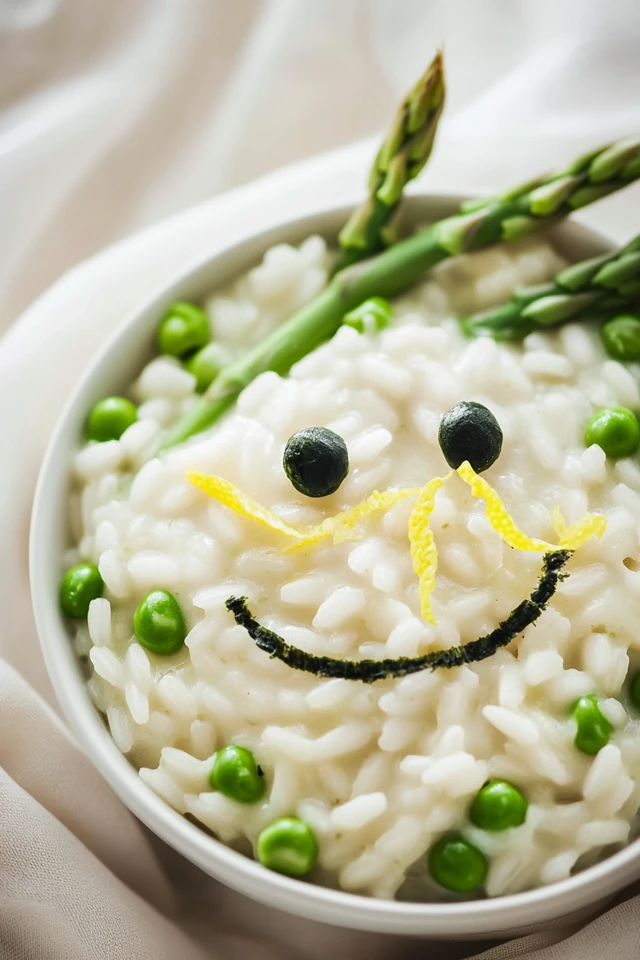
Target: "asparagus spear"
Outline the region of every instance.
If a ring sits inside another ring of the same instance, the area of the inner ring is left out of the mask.
[[[614,314],[635,305],[640,299],[640,235],[618,252],[591,259],[568,267],[561,271],[550,284],[517,291],[510,302],[503,306],[460,320],[462,328],[468,336],[490,336],[498,340],[520,340],[536,329],[549,327],[571,320],[597,319],[605,320]]]
[[[399,106],[391,126],[374,161],[369,178],[369,195],[362,205],[354,211],[338,237],[343,253],[338,269],[369,256],[388,245],[391,239],[390,224],[400,202],[405,185],[420,173],[430,156],[445,99],[445,85],[442,53],[438,51],[428,68]]]
[[[640,177],[640,141],[640,137],[610,144],[579,158],[567,167],[540,180],[533,189],[508,193],[490,200],[474,210],[459,213],[433,224],[374,257],[341,270],[320,294],[240,358],[221,371],[199,403],[170,431],[161,449],[175,445],[209,427],[234,403],[240,392],[262,372],[269,370],[284,375],[292,365],[335,334],[345,313],[372,296],[393,296],[410,287],[435,265],[449,257],[503,241],[509,241],[556,223],[568,214],[627,185]]]

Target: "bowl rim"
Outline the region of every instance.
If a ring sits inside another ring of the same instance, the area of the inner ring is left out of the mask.
[[[33,504],[29,542],[31,594],[36,626],[45,664],[60,706],[81,748],[127,808],[156,835],[211,876],[258,902],[313,920],[354,929],[415,936],[461,938],[523,932],[549,920],[572,916],[611,896],[640,874],[640,839],[569,879],[543,887],[501,897],[444,903],[415,903],[380,900],[304,882],[268,871],[257,862],[228,847],[174,810],[145,784],[112,739],[103,718],[92,703],[57,602],[57,589],[52,589],[51,560],[60,558],[61,521],[54,511],[66,502],[69,467],[68,452],[77,446],[78,433],[97,380],[129,335],[159,312],[198,276],[218,265],[224,275],[225,264],[253,257],[287,235],[327,231],[326,222],[344,217],[352,207],[326,204],[303,216],[289,216],[257,234],[252,234],[203,258],[170,281],[124,319],[95,354],[62,410],[42,461]],[[433,206],[454,209],[470,195],[415,191],[407,199],[410,210]],[[604,235],[575,221],[561,226],[559,231],[603,250],[614,246]],[[225,276],[226,281],[243,270],[237,266]]]

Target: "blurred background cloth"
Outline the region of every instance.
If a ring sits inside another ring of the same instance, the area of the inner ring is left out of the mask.
[[[371,135],[385,126],[398,99],[421,72],[439,43],[445,48],[450,96],[437,150],[422,182],[491,187],[565,159],[577,150],[635,131],[640,125],[640,4],[633,0],[357,0],[0,0],[0,329],[10,324],[29,302],[65,270],[120,237],[284,164]]]
[[[356,202],[378,139],[398,101],[442,43],[445,51],[450,96],[434,154],[419,188],[470,192],[504,187],[571,158],[584,149],[640,131],[640,4],[634,0],[218,0],[0,0],[0,332],[11,328],[0,341],[0,401],[6,414],[0,436],[0,535],[4,548],[0,576],[0,655],[20,669],[24,679],[0,663],[0,960],[137,960],[141,958],[247,960],[348,960],[362,953],[372,960],[412,960],[430,952],[441,960],[465,957],[484,949],[482,943],[433,945],[324,928],[262,908],[214,883],[144,831],[117,802],[33,689],[54,703],[36,641],[28,594],[27,539],[31,496],[43,448],[64,400],[95,350],[117,323],[175,275],[226,243],[324,203]],[[583,930],[555,929],[487,954],[487,960],[597,960],[608,947],[619,960],[636,960],[640,904],[629,899]],[[637,185],[585,211],[580,217],[621,241],[639,231],[640,195]],[[269,179],[222,194],[267,173]],[[16,324],[19,314],[49,287]]]

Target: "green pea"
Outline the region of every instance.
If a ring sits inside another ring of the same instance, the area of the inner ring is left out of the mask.
[[[589,695],[581,698],[576,702],[572,710],[572,716],[576,722],[576,731],[574,742],[577,748],[582,752],[589,755],[595,755],[608,743],[613,729],[610,723],[600,710],[597,699],[595,695]]]
[[[431,876],[438,884],[448,890],[456,892],[469,892],[483,885],[488,869],[487,860],[481,851],[459,834],[448,834],[437,841],[428,853],[428,867]]]
[[[589,418],[586,425],[584,438],[586,447],[596,444],[600,446],[608,458],[615,459],[629,456],[636,451],[640,443],[640,425],[636,416],[630,409],[622,407],[610,407],[598,411]]]
[[[274,871],[294,877],[300,877],[310,872],[316,863],[318,855],[318,845],[314,832],[308,824],[294,817],[284,817],[275,821],[263,830],[258,838],[257,849],[257,857],[264,866]]]
[[[187,632],[182,611],[175,597],[169,592],[163,589],[156,589],[147,594],[138,605],[134,614],[134,633],[139,643],[157,655],[166,656],[176,653],[183,645]]]
[[[255,803],[263,798],[265,791],[265,778],[251,751],[241,746],[228,745],[216,753],[212,770],[210,776],[210,783],[213,788],[228,797],[238,802],[248,804]]]
[[[169,307],[158,329],[157,338],[158,346],[161,353],[183,358],[188,354],[199,349],[209,342],[211,338],[209,319],[206,313],[200,308],[194,304],[186,302],[176,302]]]
[[[357,307],[345,315],[343,319],[343,324],[352,327],[361,333],[379,331],[389,326],[393,315],[391,304],[384,298],[376,296],[366,300]]]
[[[630,685],[630,697],[633,704],[636,708],[640,709],[640,671],[632,678]]]
[[[98,401],[90,412],[87,427],[87,436],[89,440],[101,442],[119,439],[129,426],[137,421],[137,410],[134,404],[126,398],[113,396]]]
[[[92,600],[102,596],[104,588],[104,583],[97,566],[92,563],[80,563],[67,570],[62,579],[60,587],[60,604],[65,614],[70,617],[78,619],[83,619],[87,617],[90,604]]]
[[[630,362],[640,360],[640,316],[635,314],[622,314],[607,321],[601,328],[600,333],[605,350],[610,357],[622,362]]]
[[[196,391],[202,393],[209,387],[224,365],[223,351],[218,344],[209,343],[192,356],[186,363],[186,368],[196,379]]]
[[[472,823],[482,829],[493,832],[500,831],[519,826],[525,822],[528,806],[528,802],[524,795],[514,786],[507,781],[499,780],[492,780],[485,784],[475,797],[471,806],[469,816]]]

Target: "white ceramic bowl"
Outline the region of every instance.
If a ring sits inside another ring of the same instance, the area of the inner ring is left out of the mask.
[[[74,734],[101,774],[130,810],[156,834],[208,874],[255,900],[299,915],[337,925],[385,933],[458,938],[507,935],[528,931],[550,921],[583,916],[640,875],[640,841],[566,881],[517,895],[459,903],[425,904],[381,901],[331,890],[275,874],[219,842],[169,807],[144,784],[111,739],[103,718],[93,707],[58,604],[60,558],[69,538],[66,522],[69,465],[81,439],[88,410],[100,397],[121,392],[135,377],[152,354],[156,325],[165,308],[175,299],[199,299],[257,263],[266,249],[281,241],[299,242],[313,232],[334,240],[349,211],[328,208],[304,219],[286,222],[200,263],[122,323],[83,375],[63,413],[48,448],[39,477],[32,518],[30,550],[31,587],[37,629],[51,681]],[[560,251],[575,261],[608,250],[607,240],[576,224],[567,223],[554,230],[553,241]],[[429,222],[456,211],[462,197],[414,196],[408,204],[407,218],[413,224]]]

